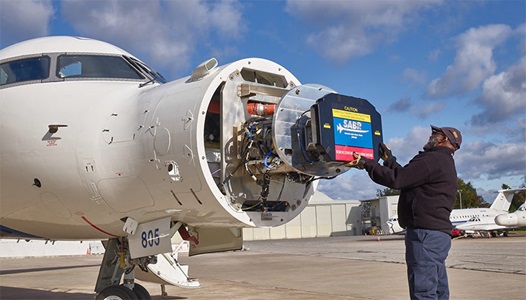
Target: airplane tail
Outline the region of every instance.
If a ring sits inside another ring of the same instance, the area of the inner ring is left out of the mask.
[[[499,193],[495,199],[490,207],[492,209],[494,209],[500,211],[508,211],[512,201],[515,192],[522,191],[526,191],[526,188],[522,188],[518,189],[514,189],[500,190],[498,191]]]

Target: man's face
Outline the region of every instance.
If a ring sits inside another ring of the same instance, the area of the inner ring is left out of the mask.
[[[444,134],[441,134],[443,133],[437,131],[433,131],[433,132],[426,144],[424,145],[423,149],[426,150],[430,149],[436,146],[437,143],[442,142],[445,138]]]

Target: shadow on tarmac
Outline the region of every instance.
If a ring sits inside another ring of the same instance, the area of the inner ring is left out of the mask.
[[[35,268],[18,269],[10,270],[0,270],[0,275],[8,275],[22,273],[40,272],[49,271],[61,270],[72,269],[82,268],[95,267],[99,267],[101,263],[84,265],[64,266],[57,267]],[[0,299],[4,299],[0,295]]]
[[[95,299],[95,293],[71,292],[58,292],[26,288],[8,287],[4,286],[0,286],[0,299],[4,300],[41,299],[68,300],[78,300]],[[187,297],[169,296],[152,296],[151,300],[179,300],[190,299]]]
[[[25,288],[21,288],[0,286],[0,299],[40,299],[75,300],[79,300],[94,299],[94,294],[82,293],[78,293],[56,292],[41,290]]]

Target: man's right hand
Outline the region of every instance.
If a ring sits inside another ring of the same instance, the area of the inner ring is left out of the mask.
[[[345,166],[349,167],[353,167],[359,169],[364,169],[364,165],[367,160],[365,157],[363,157],[357,153],[355,152],[353,152],[353,154],[354,160],[345,164]]]

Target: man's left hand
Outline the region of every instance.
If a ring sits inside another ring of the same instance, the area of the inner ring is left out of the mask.
[[[392,152],[388,145],[384,144],[385,143],[380,143],[379,146],[379,150],[381,158],[385,161],[393,157]]]

